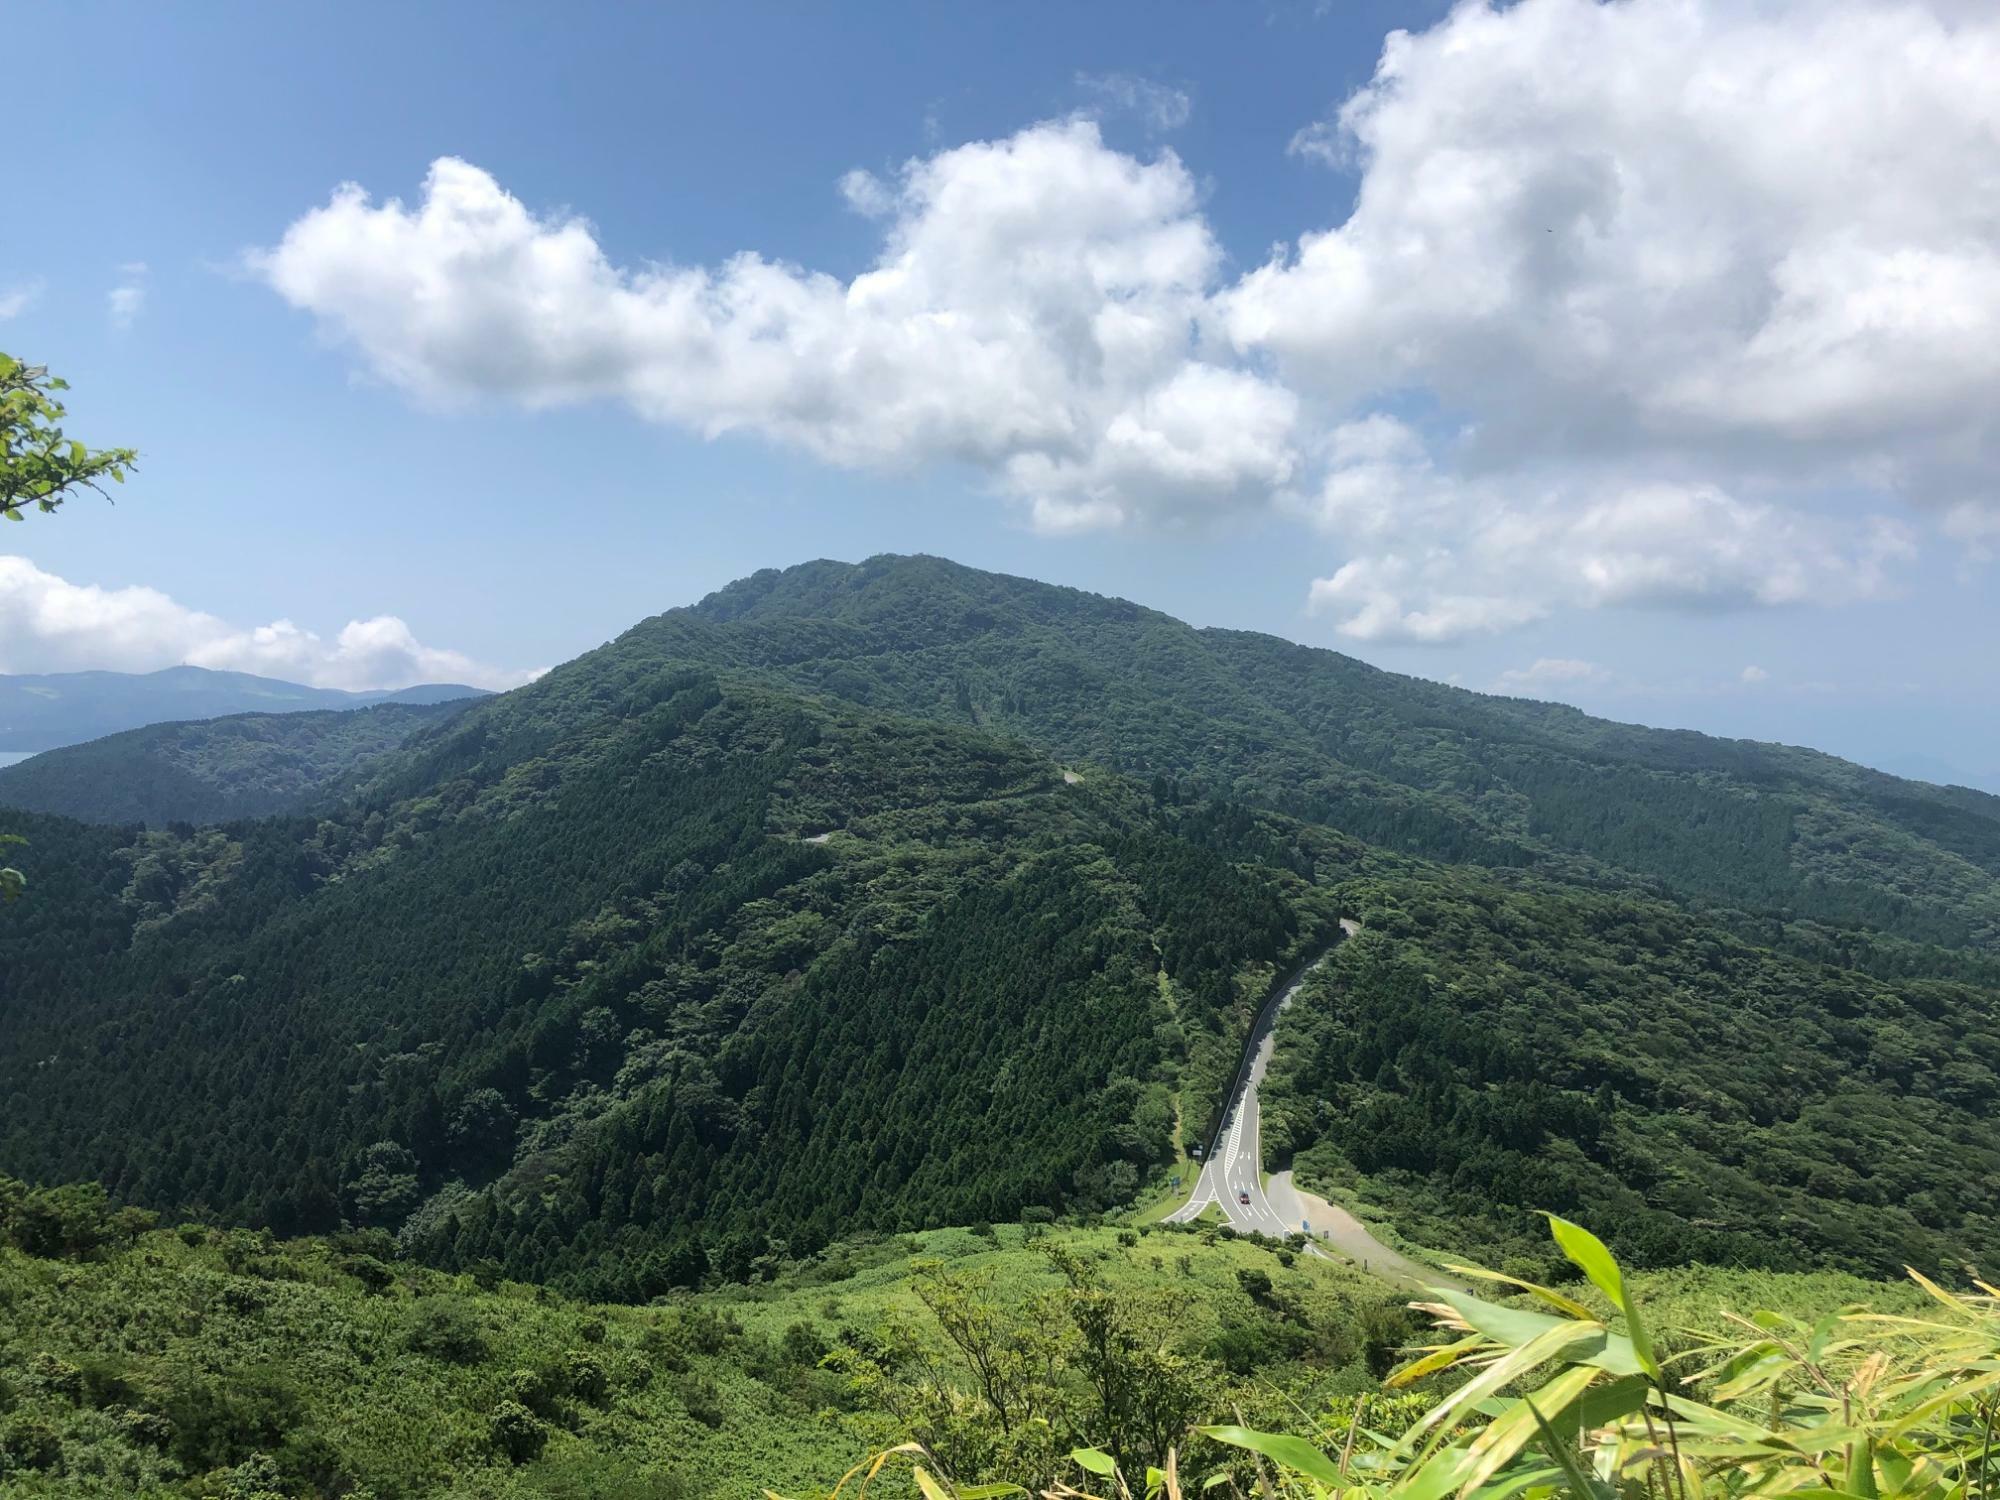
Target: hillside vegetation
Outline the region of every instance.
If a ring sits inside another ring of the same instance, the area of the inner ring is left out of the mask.
[[[598,1295],[641,1297],[830,1239],[838,1227],[898,1227],[1119,1203],[1170,1150],[1176,1085],[1218,1099],[1265,978],[1334,932],[1332,902],[1297,871],[1242,857],[1258,821],[1162,809],[1113,776],[1071,783],[1043,756],[972,731],[828,707],[683,669],[587,659],[523,693],[474,707],[386,763],[366,792],[329,816],[138,833],[30,819],[39,898],[9,917],[0,1056],[0,1158],[45,1180],[104,1179],[119,1196],[299,1232],[351,1222],[391,1229],[447,1267],[483,1261]],[[1272,834],[1270,852],[1312,871],[1315,855]]]
[[[1131,603],[963,568],[939,559],[883,557],[858,565],[825,562],[763,573],[637,627],[613,647],[749,667],[853,701],[1001,729],[1068,759],[1090,759],[1143,777],[1164,774],[1433,859],[1540,868],[1603,883],[1619,871],[1713,903],[1857,924],[1927,942],[2000,950],[2000,797],[1898,780],[1812,751],[1609,723],[1560,706],[1496,698],[1386,673],[1344,656],[1256,634],[1197,629]]]
[[[1778,1268],[1832,1265],[1886,1277],[1914,1264],[1944,1276],[1991,1260],[2000,1243],[2000,993],[1989,984],[1906,977],[1898,980],[1754,945],[1665,903],[1540,887],[1506,888],[1456,874],[1351,883],[1341,893],[1365,929],[1320,968],[1286,1014],[1265,1095],[1267,1145],[1343,1200],[1368,1202],[1404,1235],[1531,1275],[1547,1274],[1552,1252],[1533,1211],[1555,1211],[1593,1224],[1629,1264],[1661,1265],[1692,1261]]]
[[[400,1260],[381,1232],[275,1243],[266,1235],[189,1226],[170,1232],[105,1213],[79,1188],[41,1196],[0,1180],[0,1492],[26,1496],[376,1496],[376,1500],[744,1497],[767,1485],[807,1494],[868,1453],[918,1431],[964,1474],[1024,1465],[1054,1477],[1071,1445],[1111,1440],[1086,1334],[1108,1315],[1121,1368],[1147,1366],[1181,1423],[1239,1409],[1276,1421],[1290,1408],[1369,1388],[1417,1323],[1362,1274],[1275,1247],[1192,1232],[1000,1226],[852,1240],[772,1267],[772,1280],[672,1297],[650,1307],[588,1306],[483,1273],[453,1276]],[[1003,1395],[1008,1421],[987,1401],[972,1361],[1032,1338],[1038,1364]],[[1167,1342],[1125,1347],[1126,1334]]]
[[[743,1285],[711,1284],[643,1307],[579,1303],[481,1271],[452,1275],[401,1259],[381,1231],[277,1242],[266,1234],[189,1225],[166,1231],[80,1187],[41,1193],[0,1178],[0,1492],[18,1496],[232,1500],[271,1495],[382,1500],[728,1500],[760,1494],[823,1495],[852,1463],[914,1438],[932,1466],[958,1481],[1087,1482],[1069,1453],[1099,1447],[1135,1472],[1173,1447],[1189,1494],[1210,1477],[1237,1495],[1257,1489],[1255,1462],[1240,1447],[1186,1431],[1215,1421],[1303,1433],[1338,1451],[1349,1425],[1397,1431],[1455,1387],[1455,1378],[1384,1392],[1380,1383],[1426,1326],[1381,1284],[1348,1267],[1221,1231],[986,1225],[844,1240]],[[1633,1277],[1662,1357],[1685,1353],[1730,1310],[1781,1307],[1810,1322],[1865,1298],[1886,1314],[1920,1311],[1922,1294],[1830,1273],[1798,1275],[1697,1269]],[[890,1469],[875,1492],[899,1500],[915,1495],[906,1464]],[[1571,1279],[1567,1293],[1603,1310],[1603,1298]]]
[[[1995,1249],[1994,999],[2000,968],[2000,799],[1890,779],[1812,752],[1616,726],[1563,710],[1427,685],[1266,637],[1192,629],[1138,606],[914,557],[766,572],[649,622],[521,690],[470,704],[376,754],[307,745],[356,721],[300,720],[298,754],[340,768],[342,793],[299,815],[142,829],[12,813],[0,825],[31,840],[33,886],[0,928],[0,1166],[44,1181],[101,1180],[122,1200],[290,1233],[373,1226],[449,1272],[488,1264],[589,1297],[640,1299],[810,1253],[849,1233],[1120,1206],[1212,1125],[1247,1025],[1274,974],[1331,946],[1343,912],[1369,925],[1282,1029],[1272,1145],[1298,1151],[1301,1181],[1386,1212],[1408,1239],[1543,1264],[1517,1209],[1563,1207],[1635,1262],[1950,1271]],[[199,765],[211,785],[242,742],[221,740]],[[113,783],[134,747],[112,745],[91,774]]]
[[[386,704],[350,710],[293,710],[146,726],[38,756],[0,771],[0,806],[106,824],[208,824],[301,811],[338,801],[357,786],[360,769],[406,741],[418,730],[449,718],[472,700],[464,698],[433,704]]]

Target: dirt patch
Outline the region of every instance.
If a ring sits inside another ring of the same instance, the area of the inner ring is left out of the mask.
[[[1309,1222],[1314,1239],[1360,1263],[1366,1270],[1387,1280],[1426,1286],[1444,1286],[1465,1290],[1461,1282],[1430,1266],[1417,1262],[1377,1240],[1351,1212],[1294,1186],[1290,1170],[1273,1174],[1265,1190],[1274,1210],[1292,1229]]]

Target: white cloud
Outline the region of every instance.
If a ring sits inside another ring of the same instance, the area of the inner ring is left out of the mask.
[[[1372,83],[1292,142],[1292,152],[1360,170],[1353,213],[1218,295],[1223,318],[1243,351],[1273,357],[1285,382],[1333,410],[1415,389],[1458,429],[1431,441],[1380,416],[1332,432],[1322,483],[1292,502],[1347,545],[1349,562],[1313,588],[1319,608],[1347,604],[1340,628],[1359,639],[1441,639],[1563,607],[1641,605],[1707,608],[1842,602],[1888,594],[1915,544],[1909,525],[1854,514],[1910,501],[1981,555],[2000,443],[2000,122],[1990,81],[2000,69],[2000,12],[1849,0],[1733,6],[1688,0],[1525,0],[1509,7],[1465,3],[1429,32],[1391,36]]]
[[[1991,80],[2000,73],[2000,11],[1951,20],[1894,0],[1780,0],[1749,6],[1682,0],[1525,0],[1510,6],[1464,3],[1428,32],[1391,34],[1373,80],[1293,150],[1356,160],[1362,175],[1352,214],[1246,278],[1221,299],[1238,343],[1276,355],[1288,377],[1343,400],[1415,385],[1469,415],[1491,462],[1525,449],[1698,454],[1713,462],[1819,475],[1840,464],[1878,463],[1908,485],[1943,468],[1972,473],[2000,444],[2000,121]]]
[[[854,169],[843,175],[838,184],[841,194],[851,208],[868,218],[885,218],[895,209],[896,197],[892,189],[874,174],[862,169]]]
[[[0,321],[11,319],[27,309],[41,294],[43,283],[37,279],[0,289]]]
[[[1941,530],[1960,550],[1961,565],[1981,565],[1992,562],[1996,546],[2000,546],[2000,501],[1985,503],[1962,501],[1946,511],[1941,523]]]
[[[0,672],[34,672],[94,669],[145,671],[181,664],[250,672],[320,686],[350,689],[403,687],[423,682],[460,682],[494,688],[514,686],[538,674],[493,669],[456,652],[420,644],[403,621],[390,615],[350,622],[330,641],[285,619],[247,630],[183,605],[158,590],[140,586],[112,588],[72,583],[20,557],[0,555]]]
[[[1740,675],[1740,681],[1746,685],[1754,685],[1761,684],[1769,680],[1771,674],[1760,666],[1752,664],[1744,667]]]
[[[883,248],[873,268],[847,282],[746,252],[716,267],[614,267],[583,220],[537,217],[480,168],[449,158],[434,163],[419,204],[377,203],[349,184],[250,263],[287,300],[314,313],[329,336],[355,346],[378,375],[427,400],[504,396],[535,407],[598,398],[620,399],[645,416],[706,432],[757,431],[843,466],[889,468],[951,460],[982,467],[1048,527],[1184,518],[1260,502],[1292,474],[1292,395],[1245,369],[1206,361],[1196,331],[1221,264],[1188,172],[1170,151],[1147,163],[1105,148],[1093,121],[1072,118],[907,163],[892,181],[851,173],[841,186],[849,203],[885,221]]]
[[[1357,640],[1437,644],[1510,629],[1541,617],[1548,610],[1537,602],[1495,593],[1452,593],[1450,553],[1441,551],[1415,559],[1392,553],[1350,560],[1330,576],[1312,581],[1307,602],[1310,612],[1339,614],[1338,631]]]
[[[430,402],[502,397],[533,407],[604,398],[706,435],[757,433],[848,468],[972,467],[1046,532],[1201,522],[1275,507],[1323,530],[1331,557],[1308,602],[1353,639],[1441,641],[1592,607],[1735,609],[1851,602],[1890,594],[1921,530],[1941,526],[1975,559],[1990,549],[2000,429],[2000,9],[1888,0],[1468,1],[1427,31],[1389,36],[1372,81],[1290,146],[1359,176],[1345,220],[1308,226],[1276,259],[1233,278],[1182,161],[1113,151],[1087,117],[1053,121],[839,181],[845,201],[881,224],[880,252],[851,280],[745,253],[710,266],[612,263],[585,221],[537,214],[468,162],[438,160],[413,205],[344,186],[249,264],[378,376]],[[1171,124],[1186,100],[1141,79],[1078,78],[1105,102]]]
[[[1353,163],[1354,151],[1341,132],[1337,121],[1319,120],[1311,122],[1297,130],[1288,142],[1287,154],[1308,159],[1336,169],[1344,169]]]
[[[1377,415],[1336,428],[1327,442],[1323,482],[1316,493],[1293,498],[1294,510],[1347,544],[1353,554],[1333,575],[1313,583],[1309,603],[1314,612],[1334,614],[1339,632],[1358,640],[1438,643],[1511,628],[1561,608],[1640,607],[1706,610],[1854,602],[1890,593],[1894,567],[1914,550],[1906,528],[1882,517],[1856,521],[1800,513],[1708,485],[1634,479],[1615,468],[1550,465],[1472,477],[1438,468],[1419,433],[1400,421]]]
[[[1094,74],[1079,72],[1074,79],[1078,87],[1101,100],[1105,106],[1135,116],[1155,131],[1171,131],[1184,126],[1192,115],[1192,98],[1185,90],[1127,73]]]
[[[1607,683],[1613,674],[1600,665],[1580,659],[1542,657],[1527,667],[1504,670],[1496,681],[1494,691],[1517,696],[1527,696]]]
[[[107,295],[107,310],[114,328],[121,330],[130,329],[144,307],[147,291],[148,266],[142,262],[129,262],[118,266],[119,281]]]

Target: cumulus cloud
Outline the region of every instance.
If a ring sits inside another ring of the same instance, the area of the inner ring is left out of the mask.
[[[16,556],[0,556],[0,672],[36,672],[93,669],[144,671],[182,664],[255,673],[320,686],[348,689],[397,688],[425,682],[459,682],[491,688],[514,687],[538,674],[494,669],[455,651],[425,645],[394,615],[351,621],[330,640],[286,620],[246,629],[186,606],[157,590],[142,586],[111,588],[73,583]]]
[[[613,266],[583,220],[537,216],[480,168],[451,158],[434,163],[418,203],[374,202],[353,184],[293,224],[277,246],[251,256],[253,269],[389,381],[427,400],[501,395],[536,407],[604,397],[707,434],[758,432],[843,466],[893,469],[942,460],[979,466],[1049,528],[1187,518],[1260,501],[1293,473],[1293,396],[1247,369],[1206,359],[1196,331],[1222,263],[1186,168],[1170,151],[1146,162],[1106,148],[1093,121],[1072,118],[909,162],[890,180],[850,173],[841,186],[848,203],[884,221],[884,245],[873,267],[848,281],[746,252],[715,267]]]
[[[1231,269],[1179,157],[1114,151],[1089,117],[1061,119],[839,180],[845,202],[880,225],[880,250],[851,278],[743,253],[713,265],[614,264],[585,220],[534,211],[474,164],[443,158],[410,204],[346,185],[248,261],[258,275],[381,378],[428,402],[504,398],[532,407],[602,399],[705,434],[754,433],[848,468],[968,465],[1046,532],[1195,524],[1272,509],[1310,521],[1328,540],[1308,605],[1353,639],[1444,641],[1589,607],[1716,609],[1839,603],[1890,594],[1921,533],[1939,528],[1975,559],[1991,549],[2000,440],[2000,11],[1889,0],[1467,1],[1425,32],[1391,34],[1370,83],[1292,140],[1291,152],[1356,174],[1351,210],[1309,224],[1267,264]],[[1079,78],[1105,104],[1172,124],[1186,100],[1141,79]]]
[[[1740,676],[1740,680],[1743,684],[1752,686],[1764,683],[1769,680],[1770,674],[1767,670],[1760,666],[1754,664],[1743,667]]]
[[[1845,603],[1881,597],[1893,588],[1894,568],[1915,550],[1908,528],[1884,516],[1856,520],[1810,515],[1704,484],[1634,478],[1618,470],[1557,464],[1472,476],[1439,467],[1419,433],[1398,420],[1378,415],[1336,427],[1328,442],[1324,479],[1316,492],[1294,498],[1293,508],[1358,554],[1310,587],[1310,608],[1334,616],[1339,632],[1357,640],[1438,643],[1509,629],[1560,608],[1614,606],[1716,610],[1766,606]]]
[[[11,319],[27,309],[40,295],[43,284],[38,279],[27,282],[0,288],[0,321]]]
[[[142,262],[128,262],[118,267],[119,281],[107,295],[107,309],[113,327],[122,331],[130,328],[136,320],[143,308],[147,292],[148,266]]]
[[[1885,459],[1909,481],[1950,456],[1979,463],[1994,456],[2000,374],[2000,127],[1991,81],[2000,70],[2000,18],[1991,12],[1954,21],[1915,4],[1849,0],[1781,0],[1753,7],[1686,0],[1524,0],[1517,5],[1463,4],[1429,32],[1391,34],[1372,81],[1294,143],[1294,151],[1359,163],[1360,189],[1345,223],[1307,234],[1220,299],[1238,344],[1276,355],[1289,378],[1348,400],[1415,386],[1468,413],[1495,459],[1525,447],[1667,451],[1818,474],[1834,463]]]
[[[1312,581],[1308,597],[1309,612],[1337,614],[1339,632],[1357,640],[1433,644],[1509,629],[1542,617],[1548,608],[1536,600],[1499,594],[1454,592],[1453,559],[1448,550],[1439,549],[1416,559],[1392,552],[1348,561],[1330,576]]]

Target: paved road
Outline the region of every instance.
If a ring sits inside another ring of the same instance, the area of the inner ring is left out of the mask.
[[[1252,1035],[1248,1066],[1240,1071],[1221,1137],[1213,1157],[1205,1163],[1188,1204],[1167,1217],[1167,1222],[1192,1222],[1214,1204],[1236,1230],[1278,1238],[1306,1229],[1386,1278],[1432,1284],[1455,1283],[1376,1240],[1350,1213],[1293,1188],[1290,1172],[1274,1174],[1268,1189],[1263,1182],[1258,1091],[1274,1049],[1277,1019],[1310,974],[1327,960],[1324,954],[1299,973],[1260,1011]],[[1344,939],[1360,930],[1356,921],[1340,919]],[[1332,1259],[1315,1244],[1308,1244],[1311,1252]]]
[[[1219,1205],[1228,1223],[1241,1231],[1281,1237],[1302,1227],[1297,1217],[1283,1220],[1266,1196],[1261,1177],[1261,1147],[1258,1090],[1274,1050],[1276,1019],[1312,972],[1326,961],[1325,954],[1297,974],[1260,1012],[1253,1028],[1247,1068],[1240,1069],[1222,1133],[1210,1160],[1205,1162],[1190,1201],[1167,1219],[1170,1223],[1196,1220],[1211,1205]],[[1350,919],[1340,919],[1343,937],[1352,937],[1360,925]]]

